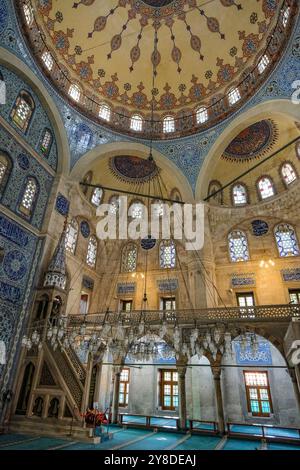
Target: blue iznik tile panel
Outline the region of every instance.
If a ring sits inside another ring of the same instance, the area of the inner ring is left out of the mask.
[[[38,197],[35,203],[33,212],[31,218],[24,218],[35,227],[39,229],[41,228],[49,196],[53,182],[53,177],[39,163],[35,158],[25,152],[21,146],[11,138],[10,134],[0,125],[0,150],[7,152],[11,158],[13,163],[12,170],[6,186],[1,193],[0,201],[3,205],[22,217],[18,210],[26,183],[26,179],[31,175],[37,180],[39,187]]]
[[[38,259],[40,255],[39,240],[37,236],[26,230],[16,222],[0,213],[0,249],[1,253],[0,264],[0,341],[4,341],[6,348],[6,356],[8,361],[17,338],[17,332],[18,328],[22,329],[25,318],[28,313],[28,302],[33,280],[33,275],[32,271],[35,259]],[[0,383],[2,380],[4,367],[0,365]],[[19,323],[22,317],[22,309],[24,317],[21,326]],[[33,271],[36,272],[36,266]]]
[[[259,342],[257,351],[255,352],[252,351],[249,345],[243,350],[239,342],[235,341],[234,345],[236,357],[236,361],[238,365],[253,366],[272,366],[272,356],[269,342],[261,341]]]
[[[199,172],[207,154],[218,138],[233,119],[255,106],[266,101],[280,99],[290,99],[293,92],[292,83],[299,78],[300,64],[300,16],[299,16],[285,53],[263,87],[245,104],[233,115],[213,128],[185,138],[154,143],[154,147],[170,160],[175,163],[185,176],[194,190],[195,188]],[[47,87],[56,104],[64,122],[69,141],[71,156],[71,168],[77,163],[80,158],[90,150],[96,147],[107,143],[133,141],[149,145],[149,142],[124,136],[108,130],[92,122],[73,109],[68,106],[52,87],[39,70],[31,56],[21,35],[14,9],[13,2],[9,0],[1,0],[0,21],[0,44],[12,52],[27,64]]]
[[[6,104],[0,106],[0,115],[20,134],[21,138],[25,140],[50,166],[55,171],[57,167],[57,149],[54,131],[51,123],[37,96],[33,91],[30,86],[14,73],[0,65],[0,71],[6,83]],[[13,122],[10,117],[11,111],[17,98],[19,93],[22,90],[27,91],[33,98],[35,105],[35,109],[26,133],[22,132]],[[53,136],[53,140],[49,154],[50,155],[45,156],[41,153],[40,148],[44,131],[46,128],[50,130]]]

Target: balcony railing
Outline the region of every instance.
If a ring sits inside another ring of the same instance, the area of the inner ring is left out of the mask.
[[[147,324],[155,324],[164,321],[171,324],[185,325],[194,324],[220,323],[236,321],[242,322],[273,321],[281,321],[288,322],[294,317],[300,317],[300,305],[282,304],[284,305],[265,305],[249,307],[231,307],[227,308],[223,307],[199,309],[189,309],[169,311],[151,310],[124,312],[104,312],[85,315],[69,315],[69,321],[71,325],[81,324],[83,321],[90,326],[95,326],[107,323],[112,325],[120,323],[130,325],[139,324],[142,320]]]

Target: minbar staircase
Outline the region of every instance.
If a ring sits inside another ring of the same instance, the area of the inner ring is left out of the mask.
[[[60,435],[71,439],[90,440],[89,435],[89,429],[84,428],[84,420],[80,413],[83,405],[86,370],[75,352],[72,348],[64,349],[59,347],[54,351],[49,342],[45,342],[41,354],[41,360],[40,369],[37,373],[35,385],[32,390],[32,395],[31,410],[25,415],[16,414],[11,418],[9,426],[10,431],[27,434],[50,435]],[[60,407],[58,417],[48,417],[48,411],[50,402],[52,398],[58,398]],[[33,410],[33,404],[38,397],[44,397],[42,416],[37,416]],[[43,368],[47,368],[47,381],[43,375]],[[40,356],[36,353],[35,364],[37,365]]]

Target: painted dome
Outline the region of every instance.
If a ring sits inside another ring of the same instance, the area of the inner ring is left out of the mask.
[[[281,0],[264,0],[253,2],[246,0],[216,0],[212,2],[203,2],[199,0],[54,0],[28,0],[32,7],[32,18],[27,18],[22,9],[23,1],[17,0],[20,20],[33,53],[44,71],[58,90],[75,106],[95,120],[118,131],[144,137],[170,138],[198,132],[211,126],[228,115],[248,99],[265,80],[278,60],[291,31],[294,15],[292,9],[296,1],[288,0],[290,5],[288,19],[284,21]],[[239,102],[230,103],[228,96],[230,88],[239,86]],[[170,114],[175,120],[170,132],[164,132],[163,119]],[[141,127],[131,126],[131,117],[137,115],[142,119]],[[69,92],[72,84],[78,85],[80,92],[76,97]],[[99,110],[103,104],[109,107],[110,112],[99,117]],[[205,107],[209,113],[198,116],[197,112],[199,107]],[[150,124],[153,107],[155,126]],[[261,58],[266,55],[264,64],[260,63]]]

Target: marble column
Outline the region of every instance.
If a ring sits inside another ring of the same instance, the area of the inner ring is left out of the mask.
[[[299,383],[300,375],[299,366],[296,365],[294,369],[289,369],[289,372],[293,385],[295,397],[298,408],[298,413],[300,410],[300,392],[299,388],[300,382]]]
[[[186,425],[187,414],[186,403],[186,384],[185,380],[186,376],[186,366],[177,366],[178,376],[178,384],[179,406],[179,425],[180,429],[185,430],[187,426]]]
[[[85,381],[84,388],[81,405],[81,413],[85,413],[86,409],[87,410],[89,398],[90,385],[93,365],[93,354],[89,353],[87,366],[86,369],[86,376]]]
[[[225,431],[225,422],[224,413],[223,402],[221,386],[221,367],[217,367],[213,366],[212,368],[212,372],[214,380],[215,392],[216,397],[217,413],[217,419],[218,423],[219,431],[223,435]]]
[[[120,379],[122,368],[122,366],[118,365],[117,366],[113,366],[113,388],[112,409],[112,423],[116,424],[118,421],[119,401],[120,383]]]

